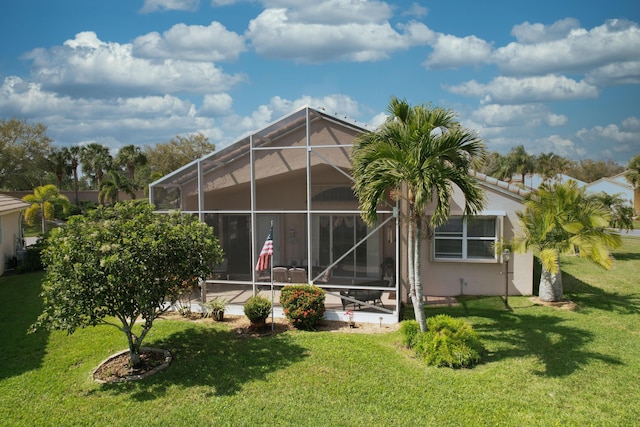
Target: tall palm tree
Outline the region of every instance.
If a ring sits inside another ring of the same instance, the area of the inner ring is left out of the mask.
[[[538,253],[542,266],[539,291],[539,298],[544,301],[559,301],[563,298],[562,275],[560,264],[560,255],[579,252],[580,256],[586,258],[607,269],[611,269],[612,263],[609,249],[621,246],[621,236],[608,228],[611,217],[610,210],[601,203],[585,195],[585,191],[578,188],[576,181],[570,180],[565,183],[556,183],[552,185],[543,183],[538,190],[531,192],[524,200],[525,210],[517,213],[521,226],[514,239],[513,246],[518,253],[533,250]]]
[[[111,169],[106,178],[102,180],[100,187],[99,198],[99,203],[104,204],[108,201],[113,205],[119,201],[119,192],[121,191],[130,195],[135,200],[135,193],[133,184],[121,172]]]
[[[59,149],[54,149],[48,157],[49,162],[52,170],[56,176],[57,181],[59,189],[62,189],[64,179],[68,177],[71,173],[70,156],[69,150],[65,147]]]
[[[108,148],[98,143],[91,143],[83,147],[81,154],[82,171],[90,176],[96,189],[100,189],[100,184],[103,178],[105,171],[111,168],[113,160]]]
[[[65,212],[68,210],[70,204],[66,196],[60,194],[58,189],[54,184],[50,184],[34,188],[34,193],[23,197],[23,200],[31,204],[31,206],[25,210],[25,218],[30,225],[33,225],[36,217],[40,214],[42,221],[42,234],[46,233],[46,221],[54,218],[56,205],[61,205]]]
[[[135,183],[135,171],[137,166],[144,166],[147,162],[147,158],[141,148],[131,144],[121,148],[115,158],[115,163],[117,166],[124,167],[127,173],[127,177],[131,183]]]
[[[71,147],[68,149],[71,169],[73,174],[74,186],[75,198],[74,202],[77,207],[79,204],[78,188],[79,186],[78,169],[80,162],[82,152],[82,148],[77,145]]]
[[[390,192],[408,202],[408,251],[410,292],[416,318],[422,330],[426,329],[423,286],[421,274],[421,248],[425,210],[428,204],[435,200],[435,210],[429,221],[429,225],[434,228],[447,222],[450,210],[450,200],[454,184],[462,190],[466,198],[465,214],[474,214],[480,211],[484,204],[483,194],[476,179],[469,175],[468,169],[485,158],[485,149],[480,139],[472,132],[461,127],[452,111],[441,108],[422,105],[412,106],[405,101],[393,97],[387,108],[389,116],[377,131],[364,134],[356,139],[352,151],[353,176],[355,181],[354,190],[360,201],[361,216],[365,222],[371,225],[377,222],[377,208]]]

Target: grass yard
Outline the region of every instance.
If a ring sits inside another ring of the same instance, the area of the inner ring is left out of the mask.
[[[170,349],[175,357],[169,369],[137,383],[98,386],[89,379],[92,371],[104,358],[126,347],[124,335],[108,325],[81,330],[70,336],[60,332],[24,333],[42,309],[38,296],[41,274],[2,277],[0,283],[0,424],[6,426],[168,426],[248,426],[263,425],[288,426],[408,426],[421,425],[606,426],[639,425],[640,415],[640,300],[640,238],[624,238],[624,246],[616,252],[616,267],[609,273],[575,257],[562,259],[566,294],[580,306],[576,312],[534,305],[528,297],[510,297],[511,311],[505,311],[500,297],[465,298],[457,308],[429,308],[428,315],[445,313],[468,320],[480,332],[489,351],[482,365],[468,371],[426,367],[399,346],[399,332],[375,335],[327,332],[288,332],[272,337],[239,339],[224,324],[159,321],[152,330],[145,344]]]

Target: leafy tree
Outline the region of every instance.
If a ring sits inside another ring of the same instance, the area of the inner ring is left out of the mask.
[[[135,190],[133,185],[125,175],[116,170],[112,169],[107,176],[100,184],[100,191],[98,197],[99,203],[104,204],[108,201],[113,205],[119,201],[119,192],[123,192],[131,196],[132,199],[136,199]]]
[[[56,209],[56,205],[60,205],[65,212],[68,211],[70,204],[66,196],[60,194],[58,188],[52,184],[48,184],[34,189],[34,193],[23,197],[23,200],[31,204],[31,206],[25,210],[25,218],[29,225],[33,225],[36,217],[40,214],[42,222],[42,234],[47,233],[46,222],[54,219]]]
[[[114,160],[115,166],[124,167],[126,171],[128,180],[133,184],[135,181],[135,171],[138,166],[144,166],[147,162],[147,157],[140,147],[138,147],[132,144],[122,147],[119,151]]]
[[[172,172],[188,163],[214,151],[216,146],[208,141],[210,139],[201,133],[184,136],[177,135],[168,142],[156,144],[154,147],[146,146],[144,152],[148,160],[149,170],[149,174],[155,172],[159,172],[163,175]]]
[[[52,140],[46,135],[46,126],[40,123],[31,124],[27,122],[13,118],[9,120],[0,119],[0,189],[13,190],[30,190],[35,187],[46,183],[44,171],[48,169],[48,157],[52,148],[51,144]]]
[[[198,278],[208,275],[212,265],[221,261],[223,255],[212,228],[202,222],[195,216],[175,212],[165,215],[155,214],[148,203],[123,202],[111,207],[100,207],[86,216],[73,216],[65,226],[52,230],[43,253],[43,260],[47,269],[43,284],[44,310],[33,327],[64,330],[71,334],[78,328],[103,324],[114,326],[127,336],[131,367],[140,366],[140,347],[156,319],[171,306],[165,303],[175,303],[181,294],[198,283]]]
[[[82,170],[85,174],[89,176],[95,189],[99,189],[105,172],[106,171],[112,168],[113,159],[109,153],[109,149],[101,144],[95,143],[90,143],[82,148],[80,155]]]
[[[461,127],[452,111],[441,108],[422,105],[412,106],[405,101],[392,98],[387,108],[389,116],[377,131],[364,134],[356,139],[351,154],[355,182],[354,190],[360,201],[361,216],[366,223],[374,225],[377,221],[376,210],[379,204],[384,202],[389,192],[408,201],[408,253],[410,292],[416,318],[423,332],[426,328],[423,285],[421,275],[421,253],[423,221],[426,207],[435,199],[435,211],[428,223],[434,228],[447,222],[450,210],[450,200],[454,185],[458,186],[466,197],[465,214],[474,214],[482,209],[484,202],[483,194],[476,179],[469,175],[468,170],[484,158],[486,149],[475,133]]]
[[[602,160],[596,161],[589,159],[585,159],[578,162],[571,162],[566,170],[566,174],[576,179],[589,183],[605,177],[609,177],[620,173],[624,171],[624,168],[619,164],[611,160],[607,161]]]
[[[620,235],[608,229],[611,218],[611,212],[599,202],[587,197],[583,189],[579,189],[575,181],[571,180],[565,183],[556,183],[552,185],[543,183],[538,190],[531,192],[524,200],[525,210],[517,213],[521,225],[512,245],[517,252],[525,252],[532,250],[538,253],[542,266],[539,293],[540,299],[544,301],[559,301],[563,298],[562,273],[560,266],[560,255],[579,252],[580,256],[588,259],[607,269],[611,269],[612,263],[609,249],[619,247],[621,243]]]

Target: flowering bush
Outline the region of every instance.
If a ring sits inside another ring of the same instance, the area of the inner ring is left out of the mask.
[[[314,330],[317,323],[324,315],[325,308],[324,304],[325,300],[325,291],[317,286],[307,285],[291,285],[283,287],[280,297],[280,301],[285,315],[295,328],[306,330]]]

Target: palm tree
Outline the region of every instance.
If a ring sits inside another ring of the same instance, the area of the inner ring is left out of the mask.
[[[81,154],[82,169],[84,173],[90,176],[96,189],[100,189],[100,184],[103,178],[105,171],[111,168],[113,160],[108,148],[98,143],[91,143],[83,147]]]
[[[115,163],[117,166],[124,167],[127,173],[127,177],[131,183],[135,183],[135,171],[137,166],[144,166],[147,162],[147,158],[140,148],[132,144],[121,148],[115,158]]]
[[[79,188],[78,169],[80,162],[82,152],[82,148],[77,145],[69,148],[69,152],[70,164],[73,175],[74,183],[75,200],[74,202],[77,207],[79,205],[78,186]]]
[[[569,161],[565,158],[549,151],[548,153],[539,154],[536,160],[536,168],[542,177],[544,182],[548,182],[557,179],[559,175],[564,173],[566,169],[569,165]]]
[[[539,290],[539,298],[544,301],[559,301],[563,298],[562,273],[560,266],[560,254],[575,254],[577,250],[582,258],[586,258],[607,269],[611,269],[612,261],[609,250],[621,246],[620,235],[608,229],[611,216],[610,211],[599,202],[587,197],[583,189],[579,189],[575,181],[570,180],[565,183],[556,183],[552,185],[543,183],[538,190],[531,192],[524,200],[525,210],[517,213],[521,226],[512,245],[517,252],[525,252],[532,250],[538,253],[542,267]]]
[[[632,209],[638,213],[640,212],[640,153],[631,159],[629,163],[625,172],[625,177],[629,183],[633,186],[634,190],[634,198],[633,205]]]
[[[627,169],[624,173],[625,177],[630,184],[636,189],[640,189],[640,153],[631,159],[628,164]]]
[[[120,191],[124,192],[130,195],[132,199],[135,199],[135,192],[132,183],[120,172],[116,170],[111,170],[108,174],[107,178],[103,179],[100,185],[99,199],[99,203],[104,204],[108,201],[113,205],[119,201],[118,195]]]
[[[588,196],[597,202],[601,203],[605,207],[610,210],[611,219],[610,220],[610,227],[618,229],[631,230],[633,229],[633,209],[627,200],[623,199],[621,193],[611,195],[604,192],[601,192]]]
[[[360,201],[361,216],[366,223],[372,225],[377,222],[377,208],[390,192],[399,198],[404,198],[408,203],[408,249],[410,293],[416,318],[422,330],[426,330],[421,269],[421,251],[423,222],[426,206],[435,199],[435,210],[429,221],[430,227],[437,227],[447,222],[450,210],[450,200],[454,184],[460,188],[466,197],[465,214],[474,214],[482,209],[484,202],[483,194],[476,179],[468,175],[468,169],[486,156],[484,146],[474,133],[461,127],[457,121],[454,112],[441,108],[422,105],[411,106],[405,101],[393,97],[387,108],[389,115],[386,121],[377,131],[364,134],[357,138],[352,149],[353,176],[355,181],[354,190]]]
[[[523,145],[518,145],[510,150],[500,163],[497,170],[492,175],[499,179],[511,181],[514,174],[520,174],[523,187],[525,184],[525,176],[533,173],[535,169],[535,157],[527,153]]]
[[[46,221],[54,218],[56,205],[61,205],[65,212],[68,210],[70,203],[66,196],[60,194],[58,189],[54,184],[50,184],[34,188],[34,193],[23,197],[23,200],[31,204],[31,206],[25,210],[25,218],[30,225],[33,225],[38,214],[40,214],[42,221],[42,234],[46,233]]]
[[[59,149],[54,149],[48,157],[49,162],[52,170],[56,176],[58,186],[61,190],[63,183],[64,179],[68,177],[71,173],[70,156],[69,150],[65,147]]]

